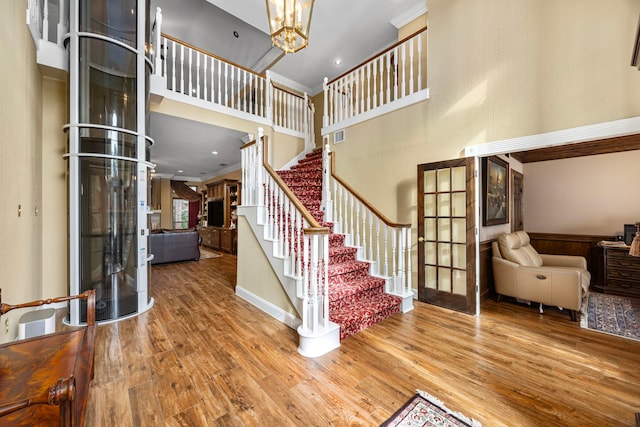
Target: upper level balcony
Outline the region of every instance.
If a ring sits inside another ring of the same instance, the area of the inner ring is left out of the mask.
[[[276,131],[305,139],[306,150],[316,146],[316,131],[314,127],[315,108],[310,95],[287,88],[269,71],[259,74],[176,38],[162,33],[162,12],[158,9],[153,16],[146,49],[154,67],[150,88],[152,99],[157,102],[167,98],[253,121],[261,126],[272,126]],[[317,135],[324,137],[331,133],[429,98],[429,89],[427,85],[427,32],[425,28],[397,43],[348,72],[331,81],[324,80],[322,97],[313,99],[322,104],[322,127]],[[37,47],[37,60],[45,74],[61,79],[68,70],[68,57],[65,45],[68,28],[69,0],[28,0],[27,21]]]

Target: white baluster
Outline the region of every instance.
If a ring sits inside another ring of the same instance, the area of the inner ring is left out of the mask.
[[[67,16],[65,8],[67,0],[59,0],[59,20],[57,28],[57,44],[61,46],[63,45],[63,41],[64,37],[67,32],[67,28],[65,20]],[[157,38],[159,39],[159,35]]]
[[[375,259],[377,260],[377,274],[380,275],[381,273],[381,268],[382,260],[380,250],[380,220],[377,216],[376,219],[376,255]]]
[[[409,94],[413,94],[415,90],[414,85],[414,40],[413,38],[409,40],[409,60],[410,70],[409,77],[410,75],[409,88]]]
[[[241,110],[242,110],[241,97],[242,99],[241,79],[242,81],[240,74],[241,70],[234,67],[233,68],[237,70],[237,89],[236,96],[237,100],[236,105],[236,109]]]
[[[394,74],[393,72],[394,80],[393,87],[394,91],[393,96],[394,101],[398,99],[398,74],[400,69],[399,64],[399,60],[398,47],[394,48],[394,58],[395,62],[394,67]]]
[[[201,95],[200,88],[200,63],[202,54],[199,51],[195,51],[196,57],[196,97],[200,98],[200,93]]]
[[[405,292],[408,293],[412,292],[412,270],[411,265],[412,267],[411,256],[411,227],[406,227],[407,243],[406,248],[407,270],[405,288]]]
[[[368,211],[369,231],[368,233],[369,237],[369,260],[375,260],[373,253],[373,215],[371,211]]]
[[[379,60],[380,80],[379,101],[380,106],[384,105],[384,91],[385,93],[384,82],[386,77],[384,71],[384,55],[379,57],[378,62]]]
[[[397,276],[397,264],[396,259],[398,251],[397,250],[397,236],[396,229],[392,227],[391,231],[392,235],[392,248],[391,259],[392,263],[391,267],[391,271],[393,279],[394,284]]]
[[[181,73],[180,78],[180,93],[184,94],[184,45],[180,45],[180,69]]]
[[[48,15],[49,17],[48,4],[48,0],[43,0],[44,4],[43,5],[43,13],[42,30],[41,39],[45,41],[49,41],[48,38],[49,22]]]
[[[162,56],[161,32],[162,30],[162,13],[160,7],[156,7],[155,16],[155,40],[154,38],[155,46],[155,65],[154,63],[155,70],[155,74],[160,75]],[[65,3],[62,0],[61,3]]]
[[[387,103],[391,102],[391,86],[392,82],[391,77],[391,56],[390,52],[385,53],[386,65],[386,101]]]
[[[422,90],[422,38],[425,33],[423,31],[423,33],[417,36],[418,44],[418,91]]]
[[[209,57],[207,56],[203,56],[203,98],[206,102],[207,101],[211,100],[213,103],[213,98],[209,96],[209,86],[207,83],[209,79],[208,67],[207,65],[209,61]]]
[[[172,60],[172,84],[171,89],[176,92],[176,53],[177,55],[176,49],[176,45],[175,41],[171,40],[172,46],[172,50],[171,54]]]
[[[401,96],[403,97],[407,95],[406,88],[406,43],[405,43],[401,45],[402,59],[402,81]]]
[[[373,101],[372,104],[372,108],[376,108],[377,106],[377,80],[378,82],[377,73],[377,61],[372,61],[374,62],[370,63],[372,68],[372,97]]]
[[[388,240],[389,226],[385,224],[384,227],[384,247],[385,253],[384,257],[385,261],[385,277],[389,277],[389,259],[388,250],[389,244]]]
[[[224,62],[224,106],[229,106],[228,93],[228,64]]]

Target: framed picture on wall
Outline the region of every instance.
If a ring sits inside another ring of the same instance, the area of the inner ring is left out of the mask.
[[[491,156],[483,159],[483,225],[488,226],[507,223],[509,222],[509,194],[508,190],[509,174],[509,164],[504,160],[496,156]]]

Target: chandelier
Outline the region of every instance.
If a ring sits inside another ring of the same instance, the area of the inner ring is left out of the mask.
[[[267,7],[271,37],[272,43],[280,48],[286,53],[293,53],[305,48],[308,44],[308,39],[310,23],[314,0],[267,0]]]

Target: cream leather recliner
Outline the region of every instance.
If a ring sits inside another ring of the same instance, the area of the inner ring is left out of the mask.
[[[588,292],[591,276],[587,269],[586,258],[578,256],[554,255],[539,254],[530,244],[530,239],[527,233],[523,231],[501,234],[496,241],[492,243],[493,255],[492,262],[495,287],[499,302],[502,295],[514,297],[520,300],[541,303],[540,309],[542,313],[542,305],[557,306],[570,311],[572,321],[577,321],[583,300]]]

